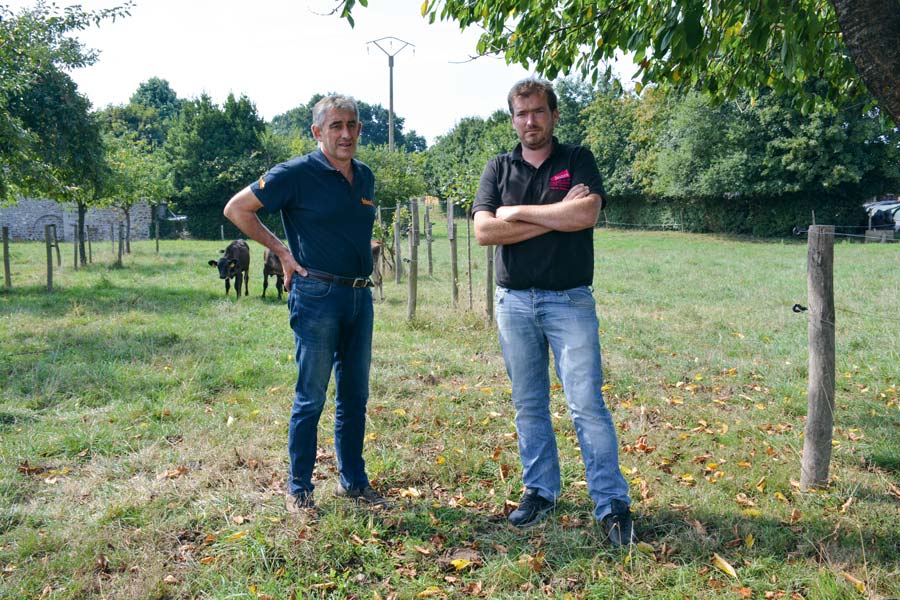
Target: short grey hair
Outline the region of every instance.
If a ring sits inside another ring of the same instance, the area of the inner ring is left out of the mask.
[[[529,97],[533,95],[542,95],[547,98],[549,107],[551,112],[557,111],[558,105],[558,100],[552,84],[549,81],[535,77],[528,77],[517,82],[511,89],[508,95],[508,103],[510,114],[513,115],[513,99],[519,97]]]
[[[359,120],[359,113],[356,101],[352,97],[343,95],[331,95],[323,98],[316,103],[313,108],[312,115],[313,124],[320,128],[324,128],[326,116],[329,110],[352,111],[356,117],[357,123]]]

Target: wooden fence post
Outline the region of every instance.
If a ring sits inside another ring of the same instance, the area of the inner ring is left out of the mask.
[[[427,247],[428,277],[433,277],[433,267],[432,244],[433,239],[432,232],[432,225],[430,217],[430,206],[426,203],[425,205],[424,224]]]
[[[382,244],[381,251],[379,255],[380,267],[379,271],[381,275],[382,281],[379,285],[379,291],[382,300],[384,299],[383,294],[383,279],[387,264],[386,254],[384,246],[385,234],[382,212],[382,207],[379,205],[376,210],[376,214],[379,233],[379,240]]]
[[[494,246],[485,246],[486,254],[486,313],[489,323],[493,323],[493,318],[494,276],[493,272],[494,268]]]
[[[6,289],[11,289],[11,284],[10,259],[9,254],[9,230],[8,226],[2,226],[2,233],[3,256],[4,270],[4,280]]]
[[[470,209],[466,208],[466,222],[467,244],[466,252],[467,258],[467,263],[468,267],[467,270],[469,305],[469,310],[473,310],[473,278],[472,267],[471,244],[471,222],[470,215],[471,217]]]
[[[51,228],[55,230],[55,225],[49,224],[45,226],[45,238],[47,257],[47,292],[53,292],[53,245],[51,241]],[[57,245],[57,252],[58,250],[58,243]]]
[[[400,284],[402,280],[402,271],[403,271],[401,251],[401,236],[400,213],[400,205],[398,203],[395,209],[394,220],[394,245],[395,283]]]
[[[408,286],[407,320],[412,321],[415,317],[417,297],[417,264],[418,252],[417,248],[418,242],[418,200],[414,199],[410,201],[410,210],[411,218],[410,222],[409,241],[410,257],[409,261]]]
[[[86,226],[86,237],[88,253],[88,263],[92,265],[92,243],[91,228]]]
[[[454,205],[452,200],[447,200],[448,230],[448,238],[450,246],[451,289],[451,295],[453,308],[458,306],[458,268],[457,251],[456,228],[454,218]]]
[[[834,226],[811,225],[808,232],[808,257],[807,266],[809,317],[808,330],[809,358],[808,409],[801,469],[800,487],[803,491],[813,487],[822,487],[827,484],[832,448],[834,413],[835,375],[835,312],[833,288]]]
[[[159,254],[159,222],[158,218],[154,221],[155,239],[155,248],[156,254]]]
[[[114,224],[110,221],[109,228],[109,237],[111,245],[111,251],[114,255],[115,253],[115,243]]]

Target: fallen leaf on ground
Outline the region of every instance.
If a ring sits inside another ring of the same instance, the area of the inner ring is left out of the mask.
[[[737,574],[733,566],[726,560],[722,557],[716,553],[713,553],[713,563],[715,567],[732,577],[737,578]]]

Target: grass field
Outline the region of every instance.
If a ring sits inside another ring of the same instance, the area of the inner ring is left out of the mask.
[[[795,303],[806,304],[806,246],[680,234],[600,230],[596,234],[595,288],[605,363],[606,397],[619,431],[622,468],[631,485],[640,544],[629,552],[610,549],[593,520],[576,440],[561,390],[553,389],[565,489],[558,509],[543,525],[523,533],[505,524],[504,511],[522,492],[508,383],[493,326],[485,317],[484,250],[473,246],[474,304],[469,311],[463,244],[460,307],[451,307],[446,239],[436,240],[434,277],[420,277],[417,319],[406,322],[406,286],[386,277],[386,301],[377,305],[366,458],[373,482],[397,503],[389,512],[370,512],[330,497],[337,478],[332,446],[333,402],[322,417],[316,478],[319,518],[311,523],[289,519],[283,508],[287,422],[294,384],[293,343],[284,303],[261,294],[261,247],[251,243],[251,295],[235,303],[208,264],[224,243],[164,240],[157,256],[152,242],[138,242],[118,269],[108,244],[94,244],[94,264],[74,273],[69,244],[51,294],[46,293],[43,244],[12,244],[13,289],[0,295],[0,598],[436,598],[883,599],[900,597],[900,246],[839,242],[834,250],[838,388],[830,487],[822,492],[800,492],[798,485],[806,408],[807,315],[791,312]],[[427,270],[422,243],[420,273]]]

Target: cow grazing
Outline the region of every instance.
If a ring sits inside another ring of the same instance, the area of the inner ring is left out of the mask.
[[[207,264],[218,268],[220,279],[225,279],[226,298],[230,289],[230,279],[235,278],[236,297],[240,299],[243,279],[244,295],[249,295],[249,272],[250,254],[248,244],[243,240],[235,240],[228,245],[226,249],[221,251],[223,255],[218,261],[210,260]]]
[[[278,299],[281,301],[284,287],[284,274],[282,265],[278,256],[266,248],[264,254],[263,285],[262,298],[265,298],[266,291],[268,286],[268,279],[271,275],[276,277],[276,287],[278,295]]]

